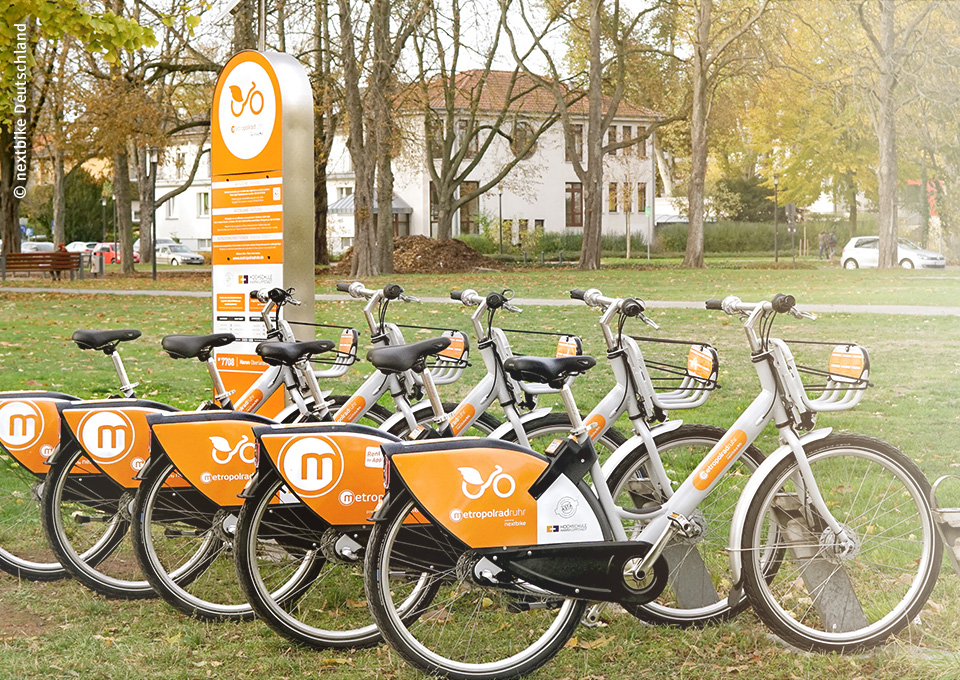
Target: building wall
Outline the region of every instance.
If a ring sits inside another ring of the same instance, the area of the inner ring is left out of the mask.
[[[518,164],[501,182],[502,198],[494,187],[479,198],[479,210],[489,222],[498,224],[502,199],[502,217],[506,226],[504,242],[514,241],[522,220],[527,220],[528,230],[534,230],[540,220],[546,233],[580,233],[582,228],[567,226],[565,204],[567,183],[579,183],[572,162],[566,162],[562,127],[558,122],[538,139],[532,155]],[[652,153],[643,158],[636,145],[607,156],[604,163],[602,227],[604,234],[623,234],[626,230],[627,208],[624,196],[629,196],[630,228],[633,234],[648,230],[649,218],[644,214],[638,214],[638,185],[644,184],[646,205],[650,205],[653,194]],[[406,121],[402,151],[394,161],[395,193],[414,209],[410,219],[410,233],[431,236],[430,207],[430,175],[426,168],[425,136],[422,116],[411,116]],[[328,188],[331,203],[352,188],[354,179],[344,135],[339,133],[333,143]],[[512,155],[506,140],[501,137],[494,141],[467,180],[484,184],[495,176]],[[337,253],[340,239],[353,236],[352,218],[335,220],[330,241],[331,249]],[[621,119],[613,123],[618,135],[622,134],[624,125],[629,125],[634,135],[642,121]],[[617,182],[617,199],[615,207],[608,203],[610,185]],[[454,218],[454,235],[460,234],[460,219]]]
[[[157,208],[157,237],[174,239],[198,251],[210,251],[212,232],[210,212],[212,183],[211,176],[210,155],[208,151],[202,158],[193,182],[185,191]],[[186,140],[180,144],[166,149],[158,171],[155,195],[158,199],[188,179],[197,150],[198,141]]]

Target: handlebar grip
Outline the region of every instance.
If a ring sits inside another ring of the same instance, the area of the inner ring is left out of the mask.
[[[450,290],[450,298],[457,301],[462,301],[463,291],[459,290]]]
[[[708,299],[705,303],[705,308],[708,310],[715,310],[719,311],[722,310],[722,300],[718,299]]]
[[[259,291],[255,289],[249,291],[249,295],[250,299],[258,300],[259,298]]]
[[[350,282],[338,282],[336,285],[336,290],[340,292],[349,292],[351,284]]]
[[[493,310],[498,309],[504,306],[505,300],[504,296],[501,294],[496,292],[492,292],[487,295],[486,300],[487,308]]]
[[[641,315],[645,308],[642,302],[635,298],[629,298],[624,300],[620,309],[623,314],[628,317],[637,317]]]
[[[284,289],[280,288],[274,288],[268,291],[268,296],[270,300],[277,304],[280,304],[284,302],[290,297],[288,293]]]
[[[396,300],[403,294],[404,290],[399,284],[389,284],[383,288],[383,293],[385,298],[389,300]]]
[[[569,292],[571,299],[579,300],[584,301],[586,292],[581,289],[574,289]]]
[[[773,296],[771,303],[774,311],[778,313],[788,313],[794,306],[796,302],[795,297],[791,295],[780,294],[779,293]]]

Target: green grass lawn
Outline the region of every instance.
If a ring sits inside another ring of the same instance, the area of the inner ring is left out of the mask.
[[[779,291],[793,293],[803,303],[915,304],[917,316],[827,314],[815,322],[779,318],[774,334],[793,339],[857,341],[870,349],[874,386],[854,411],[821,415],[818,425],[873,435],[901,447],[930,478],[960,470],[960,360],[955,359],[960,317],[923,316],[922,305],[959,305],[960,276],[947,273],[819,270],[638,270],[631,267],[587,274],[573,271],[394,277],[412,294],[441,295],[453,287],[486,290],[508,286],[524,297],[561,297],[568,288],[596,286],[608,294],[632,294],[651,299],[703,299],[735,292],[746,300]],[[179,615],[161,601],[110,602],[69,581],[36,585],[0,575],[0,677],[165,678],[391,678],[417,678],[388,648],[346,652],[318,652],[295,648],[259,623],[203,624]],[[608,627],[578,630],[576,641],[534,677],[620,679],[644,677],[725,678],[960,678],[960,592],[957,579],[946,562],[930,604],[904,636],[874,653],[846,657],[803,654],[784,649],[749,613],[717,628],[683,631],[645,626],[627,616],[611,616]],[[106,356],[78,350],[68,339],[74,328],[137,327],[144,337],[121,348],[131,379],[141,381],[140,395],[189,409],[210,394],[206,370],[195,361],[173,361],[159,349],[163,334],[210,332],[208,299],[18,294],[4,289],[0,295],[0,389],[56,389],[84,396],[103,396],[115,390],[116,379]],[[757,383],[738,321],[720,313],[695,310],[651,310],[651,316],[663,327],[658,333],[637,325],[631,333],[709,341],[720,350],[722,388],[699,410],[673,414],[687,421],[728,426],[756,393]],[[596,311],[582,306],[555,308],[531,305],[522,315],[501,315],[498,323],[505,327],[581,334],[586,352],[602,356]],[[388,317],[397,323],[469,329],[469,310],[453,305],[393,304]],[[602,359],[597,368],[578,380],[574,391],[582,410],[589,410],[612,385],[612,373]],[[368,344],[359,301],[317,303],[317,321],[361,327],[364,347]],[[478,356],[458,384],[441,389],[446,400],[459,399],[479,377],[483,368]],[[361,362],[343,378],[323,387],[338,393],[351,392],[371,369]],[[518,353],[549,352],[550,338],[518,335],[512,339]],[[828,350],[796,347],[798,362],[823,367]],[[408,340],[426,339],[436,331],[403,329]],[[775,433],[767,431],[759,443],[766,452],[776,445]],[[319,277],[317,291],[332,292],[334,277]],[[645,348],[649,356],[663,356],[663,348]]]

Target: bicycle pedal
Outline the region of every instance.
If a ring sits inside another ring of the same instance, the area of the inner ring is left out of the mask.
[[[520,613],[529,612],[535,610],[543,610],[558,609],[563,605],[563,600],[548,600],[546,601],[540,601],[530,602],[518,601],[510,602],[507,606],[507,611],[511,613]]]
[[[185,537],[197,537],[201,536],[201,532],[197,530],[180,530],[169,528],[164,529],[164,538]]]
[[[106,523],[112,520],[112,517],[108,516],[91,516],[85,515],[80,511],[76,511],[70,515],[77,524],[96,523]]]

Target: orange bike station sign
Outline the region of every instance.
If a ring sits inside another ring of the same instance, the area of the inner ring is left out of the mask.
[[[229,60],[218,78],[212,109],[212,244],[213,332],[232,332],[239,340],[215,354],[225,385],[238,397],[267,367],[254,352],[257,344],[265,339],[265,330],[259,313],[263,304],[250,298],[250,292],[265,288],[294,287],[303,306],[283,309],[287,320],[314,322],[313,252],[314,218],[313,104],[309,82],[301,65],[290,55],[270,52],[243,51]],[[271,416],[284,406],[279,392],[260,413]],[[294,326],[298,340],[314,339],[313,330],[309,326]]]

